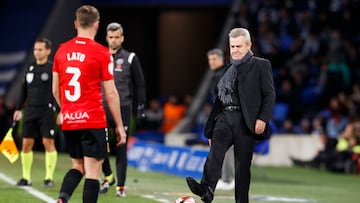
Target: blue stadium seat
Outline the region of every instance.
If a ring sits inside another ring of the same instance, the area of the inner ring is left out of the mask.
[[[316,86],[309,86],[305,88],[304,88],[301,93],[301,99],[304,104],[312,104],[316,103],[319,99],[319,91],[318,91]]]
[[[267,140],[258,141],[255,145],[254,148],[254,153],[256,154],[265,155],[269,153],[270,146],[269,143],[269,139]]]
[[[289,111],[289,105],[285,103],[281,102],[277,102],[274,107],[273,113],[272,117],[275,122],[281,122],[285,120]]]

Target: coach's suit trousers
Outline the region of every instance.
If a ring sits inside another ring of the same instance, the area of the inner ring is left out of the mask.
[[[248,193],[249,189],[251,174],[250,170],[253,152],[253,148],[255,141],[253,134],[247,128],[242,115],[241,111],[223,111],[218,115],[213,134],[212,142],[207,160],[206,160],[202,179],[201,183],[210,187],[214,191],[217,182],[221,175],[221,169],[226,151],[234,144],[235,170],[235,193],[236,203],[248,203],[249,201]]]

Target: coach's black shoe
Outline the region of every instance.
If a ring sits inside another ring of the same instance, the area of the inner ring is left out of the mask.
[[[46,187],[53,187],[54,186],[54,182],[50,179],[46,179],[45,181],[44,179],[43,186]]]
[[[202,197],[205,192],[204,191],[200,184],[193,178],[191,177],[186,177],[186,181],[188,186],[192,193],[194,193],[194,194],[199,196]]]
[[[31,186],[32,184],[32,182],[27,180],[23,178],[21,178],[17,183],[16,185],[19,186]]]
[[[199,196],[204,203],[211,203],[211,202],[213,199],[213,192],[211,188],[210,187],[206,188],[204,187],[195,180],[194,178],[190,177],[186,177],[187,184],[192,193]]]

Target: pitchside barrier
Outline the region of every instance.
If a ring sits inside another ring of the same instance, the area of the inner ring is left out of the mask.
[[[201,178],[201,175],[208,151],[209,150],[203,149],[197,149],[186,147],[168,146],[160,144],[148,142],[140,141],[134,141],[129,149],[128,154],[128,164],[142,171],[156,171],[183,177],[190,176],[197,178]]]
[[[189,138],[189,135],[183,136],[179,134],[175,135],[167,135],[165,138],[165,145],[157,143],[136,140],[132,140],[128,153],[128,164],[142,171],[157,171],[182,177],[189,176],[197,178],[201,178],[203,168],[208,152],[208,147],[201,146],[189,147],[184,145],[185,140],[181,141],[181,136],[185,139]],[[316,135],[274,135],[264,144],[265,148],[258,144],[262,149],[258,150],[255,146],[255,151],[253,161],[256,166],[292,166],[291,158],[306,160],[312,159],[323,147],[320,137]],[[173,140],[167,144],[166,140]],[[265,152],[261,152],[264,148]]]

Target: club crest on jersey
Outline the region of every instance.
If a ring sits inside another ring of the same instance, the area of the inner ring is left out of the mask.
[[[34,73],[27,73],[26,76],[26,80],[29,85],[34,79]]]
[[[88,119],[90,118],[87,112],[74,112],[70,113],[65,113],[65,116],[64,114],[63,120],[68,120],[72,121],[77,120],[83,120]]]
[[[121,58],[120,58],[116,60],[115,67],[115,71],[122,71],[122,65],[124,62],[125,61]]]

